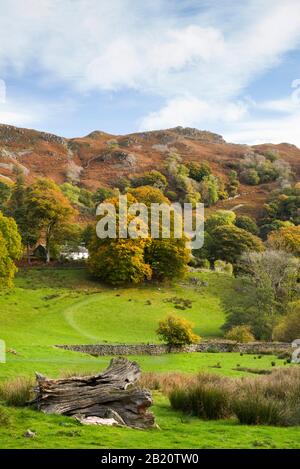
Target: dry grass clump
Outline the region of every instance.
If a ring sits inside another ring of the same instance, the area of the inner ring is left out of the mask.
[[[270,375],[261,377],[254,380],[249,378],[244,378],[241,382],[239,389],[231,405],[233,412],[238,418],[241,423],[250,424],[263,424],[287,426],[300,424],[300,368],[296,367],[286,369],[280,369],[275,371]]]
[[[176,387],[171,390],[169,394],[170,403],[173,408],[177,410],[182,410],[186,413],[205,419],[220,419],[228,417],[231,415],[231,411],[230,404],[232,395],[234,391],[235,387],[230,379],[215,374],[203,373],[197,374],[197,376],[195,381],[186,387]]]
[[[33,397],[34,380],[30,378],[24,377],[18,377],[12,380],[4,381],[0,386],[0,398],[5,401],[6,404],[10,406],[18,406],[16,407],[25,406]]]
[[[275,370],[271,374],[254,377],[230,378],[211,373],[202,373],[192,376],[182,373],[170,373],[166,374],[152,373],[143,374],[140,381],[141,386],[154,390],[159,390],[168,395],[171,405],[174,409],[183,411],[184,413],[206,419],[221,419],[233,416],[237,417],[240,423],[244,424],[288,426],[300,424],[300,367],[294,367]]]
[[[159,390],[168,395],[171,390],[178,387],[184,387],[192,385],[196,380],[196,376],[183,373],[162,373],[148,372],[142,374],[139,382],[139,386],[147,388],[151,390]]]

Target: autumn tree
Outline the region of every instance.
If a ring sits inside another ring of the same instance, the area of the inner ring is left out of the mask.
[[[172,237],[173,229],[172,218],[170,226],[170,234],[169,238],[164,238],[162,230],[158,230],[158,238],[151,238],[151,217],[147,208],[152,203],[159,204],[163,202],[169,203],[168,199],[163,195],[159,189],[148,186],[141,186],[130,191],[127,195],[127,210],[133,203],[142,203],[147,213],[147,220],[141,220],[137,214],[128,214],[126,232],[127,238],[119,237],[120,214],[119,199],[115,198],[105,200],[114,208],[116,238],[98,238],[95,233],[90,241],[89,246],[90,257],[89,262],[89,268],[93,275],[102,280],[113,284],[128,283],[138,283],[153,277],[163,279],[181,276],[185,273],[187,263],[189,259],[189,252],[186,247],[184,239]],[[130,237],[127,231],[133,223],[137,223],[144,231],[144,235],[137,234],[135,238]],[[106,214],[100,216],[98,223],[101,222],[105,227],[106,219]]]
[[[161,203],[170,204],[170,203],[169,199],[165,196],[164,195],[160,189],[147,185],[146,186],[142,186],[135,188],[129,190],[129,193],[133,195],[133,196],[137,201],[145,204],[149,207],[150,207],[152,203],[156,203],[161,204]]]
[[[190,259],[190,252],[187,248],[185,238],[171,238],[153,239],[146,248],[145,257],[146,260],[152,268],[153,276],[154,277],[161,280],[166,279],[178,278],[184,276],[187,271],[187,265]]]
[[[276,231],[271,232],[268,237],[267,243],[271,248],[276,249],[282,250],[293,254],[300,257],[300,226],[289,226],[287,227],[283,227]]]
[[[44,178],[39,178],[32,185],[28,187],[26,195],[26,205],[30,218],[35,221],[40,230],[40,235],[44,234],[47,256],[47,262],[50,262],[51,251],[57,244],[62,242],[62,234],[68,224],[73,223],[76,212],[54,181]]]
[[[132,238],[118,238],[119,224],[119,200],[116,198],[112,198],[105,201],[115,207],[116,221],[116,238],[99,238],[95,231],[88,245],[90,255],[88,263],[90,272],[97,278],[105,282],[113,284],[140,283],[146,279],[150,279],[152,275],[152,270],[149,264],[145,260],[144,255],[145,247],[150,241],[149,237],[132,239]],[[133,196],[129,194],[127,200],[127,209],[130,204],[138,202]],[[129,215],[128,224],[132,221],[134,217]],[[104,217],[99,216],[98,222]]]
[[[146,279],[150,279],[152,275],[151,267],[145,262],[144,255],[144,250],[146,242],[144,239],[108,239],[102,240],[94,238],[89,247],[90,256],[89,261],[89,268],[91,273],[98,279],[113,285],[131,283],[137,284],[142,282]]]
[[[15,262],[17,260],[21,257],[22,253],[22,246],[21,237],[18,231],[17,224],[12,218],[6,217],[0,211],[0,286],[11,287],[15,273],[16,273],[17,269]]]

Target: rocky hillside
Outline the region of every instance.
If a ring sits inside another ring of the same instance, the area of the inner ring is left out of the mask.
[[[0,124],[0,179],[11,183],[15,178],[17,168],[22,169],[29,182],[40,175],[53,178],[56,182],[73,181],[89,189],[96,189],[100,183],[113,186],[114,182],[118,177],[138,174],[150,169],[163,169],[165,159],[172,151],[180,154],[184,162],[207,160],[214,173],[225,180],[230,170],[230,164],[238,162],[248,154],[263,152],[271,149],[276,152],[279,158],[289,163],[296,176],[296,180],[300,179],[300,149],[287,143],[276,145],[268,144],[256,146],[239,145],[225,142],[221,136],[210,132],[189,128],[177,127],[170,129],[116,136],[99,131],[95,131],[84,137],[68,139],[47,133]],[[257,214],[271,190],[276,187],[277,182],[255,186],[241,185],[238,197],[217,203],[218,208],[234,208],[241,213]]]

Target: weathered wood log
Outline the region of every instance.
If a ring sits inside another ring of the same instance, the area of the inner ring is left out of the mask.
[[[148,428],[154,426],[154,415],[147,410],[152,404],[152,398],[149,391],[138,387],[135,383],[140,377],[140,368],[136,362],[132,362],[124,358],[111,359],[110,364],[106,370],[98,375],[53,380],[36,373],[37,385],[35,389],[36,397],[32,403],[37,409],[47,413],[63,414],[76,417],[81,420],[88,422],[90,417],[99,417],[99,421],[104,418],[116,420],[119,424],[137,428]]]

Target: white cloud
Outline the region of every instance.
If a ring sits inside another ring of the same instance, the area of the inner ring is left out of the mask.
[[[300,136],[299,132],[300,124],[300,107],[296,111],[291,114],[281,118],[255,119],[242,121],[240,122],[230,130],[224,133],[224,138],[228,141],[239,143],[257,144],[266,143],[279,143],[286,142],[296,144],[300,149]]]
[[[2,105],[0,108],[0,123],[4,123],[10,125],[18,126],[22,127],[31,126],[35,124],[37,124],[38,121],[37,116],[35,116],[29,113],[25,113],[24,111],[20,110],[19,110],[14,106],[13,105],[11,110],[6,110],[2,108]]]
[[[298,44],[300,36],[300,5],[298,0],[249,0],[237,6],[235,2],[227,2],[227,14],[235,7],[236,14],[229,28],[213,15],[216,2],[211,3],[211,9],[207,6],[209,15],[196,14],[193,10],[184,16],[175,13],[183,4],[178,0],[173,2],[173,11],[169,12],[168,2],[161,0],[141,2],[137,0],[80,0],[76,1],[42,0],[2,0],[0,23],[0,72],[13,68],[20,73],[27,67],[39,68],[49,75],[49,79],[65,80],[74,86],[83,88],[118,89],[122,87],[131,87],[173,96],[179,95],[184,91],[203,99],[203,94],[226,96],[235,94],[255,76],[278,61],[281,55]],[[240,24],[242,16],[247,19]]]
[[[155,91],[162,94],[168,94],[174,86],[170,86],[176,75],[189,68],[194,69],[199,62],[208,63],[212,57],[216,57],[222,53],[224,46],[222,35],[213,28],[203,28],[195,25],[191,25],[181,29],[167,29],[155,36],[150,32],[136,41],[129,37],[119,38],[111,42],[105,50],[88,64],[84,78],[86,86],[94,86],[99,88],[112,90],[124,87]]]
[[[245,116],[247,112],[247,107],[246,103],[240,102],[225,102],[211,103],[192,96],[188,97],[178,97],[171,100],[159,111],[150,113],[141,123],[141,129],[157,129],[176,126],[176,125],[187,126],[198,126],[202,127],[212,123],[229,122],[236,122]]]

